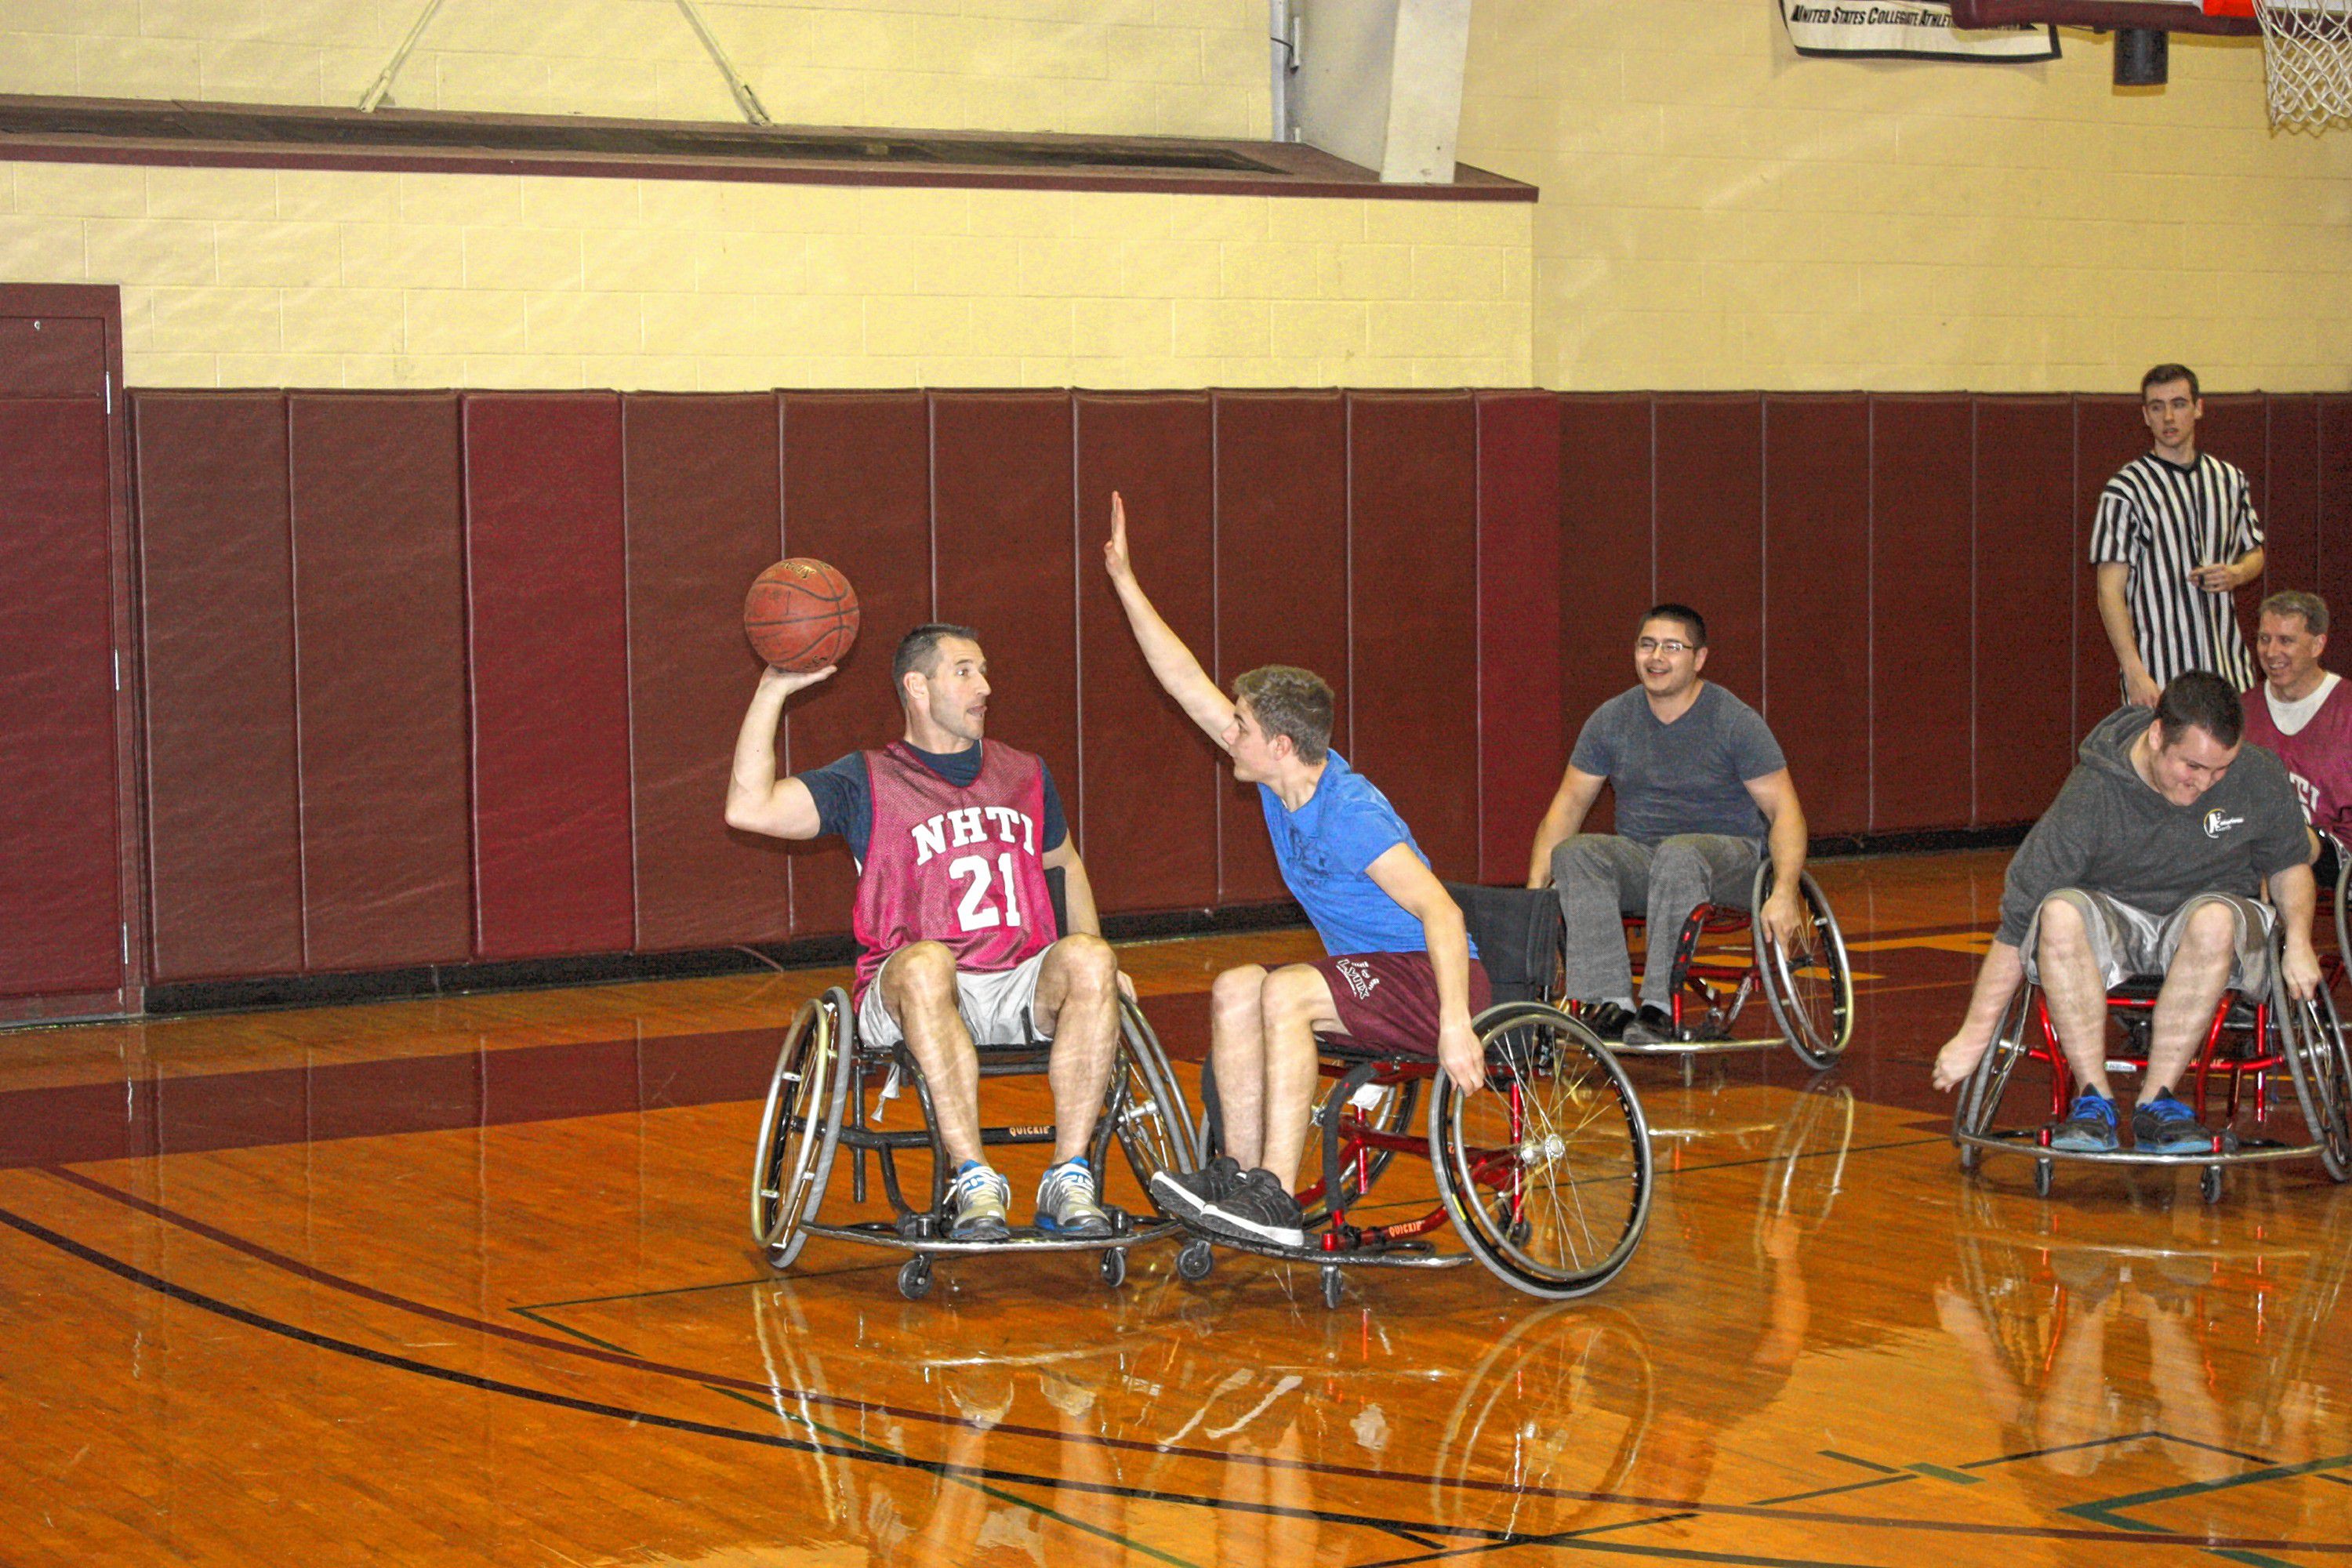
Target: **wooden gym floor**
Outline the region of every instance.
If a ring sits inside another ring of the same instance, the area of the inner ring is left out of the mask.
[[[2047,1202],[2017,1160],[1960,1176],[1925,1064],[1956,1016],[1998,898],[2001,853],[1835,862],[1820,868],[1863,973],[1856,1043],[1843,1067],[1813,1084],[1785,1057],[1718,1058],[1686,1087],[1672,1064],[1637,1063],[1661,1173],[1646,1242],[1624,1276],[1591,1300],[1551,1305],[1509,1292],[1482,1270],[1354,1273],[1339,1310],[1324,1309],[1314,1272],[1227,1253],[1202,1285],[1176,1279],[1172,1246],[1138,1248],[1124,1289],[1104,1288],[1090,1257],[946,1263],[928,1300],[901,1300],[893,1253],[814,1242],[789,1277],[771,1278],[745,1234],[750,1142],[781,1026],[835,971],[0,1036],[1,1564],[1330,1563],[2322,1563],[2352,1558],[2352,1389],[2346,1384],[2352,1197],[2307,1163],[2235,1169],[2217,1207],[2200,1202],[2194,1173],[2062,1171]],[[1282,934],[1132,946],[1124,954],[1172,1052],[1199,1055],[1207,976],[1234,956],[1303,950]],[[996,1082],[989,1105],[1013,1120],[1043,1089]],[[1036,1160],[1007,1160],[1023,1203]],[[827,1217],[849,1207],[838,1171]]]

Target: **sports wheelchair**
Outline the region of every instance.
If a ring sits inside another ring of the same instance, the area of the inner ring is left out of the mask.
[[[2228,1085],[2223,1125],[2210,1130],[2210,1149],[2192,1152],[2079,1152],[2053,1148],[2045,1121],[2023,1129],[2000,1126],[2001,1107],[2020,1062],[2039,1059],[2050,1069],[2047,1102],[2025,1096],[2024,1107],[2048,1106],[2048,1121],[2063,1118],[2075,1095],[2074,1080],[2039,985],[2021,986],[1987,1051],[1958,1092],[1953,1133],[1962,1171],[1976,1171],[1987,1151],[2033,1157],[2035,1193],[2047,1196],[2060,1159],[2111,1165],[2200,1167],[2200,1194],[2209,1205],[2220,1201],[2226,1166],[2316,1157],[2334,1182],[2352,1179],[2352,1065],[2336,1005],[2325,984],[2301,1002],[2288,994],[2283,977],[2284,936],[2275,929],[2270,937],[2272,984],[2263,995],[2224,991],[2194,1061],[2192,1106],[2203,1122],[2216,1078]],[[2145,1070],[2154,1008],[2163,976],[2135,976],[2108,993],[2109,1070]],[[2270,1136],[2270,1074],[2284,1066],[2294,1087],[2306,1141],[2290,1142]],[[2242,1134],[2233,1130],[2250,1080],[2253,1130]]]
[[[1178,1255],[1178,1273],[1196,1282],[1213,1271],[1214,1245],[1318,1266],[1326,1307],[1337,1308],[1349,1267],[1447,1268],[1475,1259],[1516,1289],[1556,1300],[1584,1295],[1609,1282],[1632,1260],[1652,1205],[1652,1162],[1646,1125],[1636,1091],[1622,1068],[1586,1026],[1538,997],[1558,958],[1560,919],[1550,893],[1450,884],[1489,976],[1495,1003],[1472,1021],[1486,1058],[1486,1091],[1465,1099],[1431,1057],[1370,1049],[1343,1037],[1318,1036],[1322,1076],[1332,1081],[1310,1120],[1307,1167],[1322,1173],[1297,1194],[1311,1235],[1305,1251],[1227,1237],[1190,1239]],[[1349,1218],[1400,1153],[1428,1161],[1435,1186],[1434,1205],[1397,1222],[1360,1226]],[[1202,1066],[1203,1157],[1223,1143],[1213,1067]],[[1466,1250],[1440,1253],[1428,1238],[1452,1224]],[[1431,1085],[1425,1112],[1417,1114],[1423,1084]]]
[[[1128,1247],[1170,1234],[1176,1227],[1155,1215],[1141,1221],[1106,1201],[1114,1229],[1111,1237],[1076,1238],[1016,1226],[1007,1241],[957,1241],[947,1237],[950,1162],[939,1138],[929,1085],[906,1043],[877,1047],[858,1040],[850,994],[837,985],[801,1005],[784,1037],[760,1122],[751,1191],[751,1233],[772,1269],[788,1269],[811,1236],[902,1249],[912,1254],[898,1273],[898,1289],[910,1301],[928,1294],[937,1257],[1098,1250],[1101,1279],[1114,1289],[1126,1280]],[[1194,1123],[1167,1058],[1138,1005],[1120,996],[1120,1039],[1088,1156],[1101,1180],[1114,1142],[1147,1194],[1151,1175],[1161,1169],[1189,1173],[1201,1164]],[[829,1224],[818,1220],[836,1154],[845,1146],[852,1152],[851,1200],[866,1200],[871,1157],[894,1216]],[[976,1043],[981,1078],[1044,1075],[1050,1064],[1049,1042]],[[1051,1144],[1056,1130],[1050,1123],[982,1127],[982,1146]],[[909,1201],[898,1167],[899,1155],[919,1150],[929,1154],[929,1201],[919,1208]],[[918,1129],[879,1127],[885,1107],[903,1085],[911,1086],[922,1123]],[[1060,873],[1049,872],[1059,929],[1063,929]]]
[[[1754,926],[1753,911],[1761,909],[1773,889],[1774,869],[1768,858],[1758,868],[1748,908],[1702,902],[1685,921],[1670,954],[1675,1039],[1653,1044],[1610,1044],[1617,1054],[1680,1057],[1686,1083],[1696,1055],[1775,1047],[1784,1042],[1805,1066],[1819,1070],[1835,1064],[1852,1039],[1854,987],[1844,939],[1827,900],[1811,873],[1801,873],[1801,896],[1811,941],[1793,952]],[[1748,1005],[1760,988],[1769,1016],[1769,1031],[1741,1024]],[[1724,938],[1756,931],[1752,945],[1724,943],[1701,950],[1702,940]],[[1644,915],[1624,915],[1622,921],[1628,935],[1647,931]],[[1661,956],[1651,947],[1644,965]]]

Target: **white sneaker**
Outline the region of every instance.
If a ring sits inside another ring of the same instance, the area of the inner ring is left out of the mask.
[[[1081,1157],[1047,1168],[1038,1186],[1035,1226],[1050,1234],[1083,1238],[1108,1237],[1113,1230],[1111,1220],[1100,1205],[1095,1175],[1086,1159]]]
[[[948,1229],[949,1239],[959,1241],[1006,1240],[1010,1233],[1007,1213],[1010,1198],[1009,1184],[995,1170],[973,1161],[958,1173],[950,1184],[947,1199],[950,1218]]]

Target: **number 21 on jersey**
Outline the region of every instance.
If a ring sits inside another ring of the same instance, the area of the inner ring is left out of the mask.
[[[1024,924],[1014,889],[1015,878],[1013,855],[1009,851],[998,855],[993,873],[986,857],[968,854],[952,859],[947,868],[950,878],[960,882],[971,879],[957,905],[960,930],[968,932],[1006,926],[1017,928]]]

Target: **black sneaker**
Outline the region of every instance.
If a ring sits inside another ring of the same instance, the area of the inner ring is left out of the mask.
[[[2162,1154],[2192,1154],[2214,1152],[2216,1134],[2200,1121],[2193,1110],[2167,1089],[2159,1091],[2154,1100],[2135,1109],[2132,1120],[2135,1146],[2142,1152]],[[2224,1136],[2225,1152],[2235,1142]]]
[[[1654,1005],[1643,1005],[1633,1020],[1624,1026],[1621,1035],[1622,1043],[1628,1046],[1655,1045],[1674,1043],[1679,1037],[1670,1011]]]
[[[2116,1110],[2113,1100],[2095,1092],[2086,1090],[2078,1095],[2067,1117],[2052,1125],[2048,1146],[2062,1151],[2079,1152],[2109,1152],[2118,1148]]]
[[[1165,1169],[1154,1173],[1150,1184],[1150,1193],[1163,1213],[1181,1218],[1193,1217],[1234,1190],[1244,1174],[1234,1158],[1219,1155],[1196,1173],[1180,1173]]]
[[[1603,1043],[1622,1044],[1628,1027],[1635,1022],[1636,1015],[1622,1005],[1611,1002],[1582,1004],[1578,1011],[1579,1019]]]
[[[1244,1173],[1231,1191],[1186,1220],[1192,1227],[1265,1245],[1303,1249],[1306,1243],[1301,1206],[1271,1172],[1261,1168]]]

